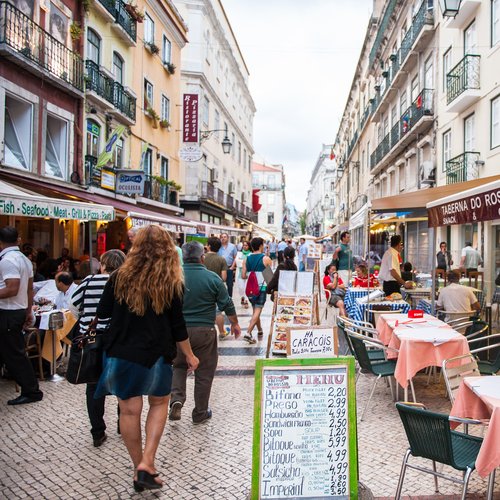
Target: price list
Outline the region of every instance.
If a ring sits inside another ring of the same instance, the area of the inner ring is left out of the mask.
[[[264,369],[262,380],[260,469],[260,499],[333,499],[346,500],[350,498],[349,483],[349,431],[348,408],[348,385],[347,366],[341,365],[327,368],[313,367],[290,369]]]

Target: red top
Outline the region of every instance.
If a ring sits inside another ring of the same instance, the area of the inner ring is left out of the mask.
[[[325,290],[327,290],[327,286],[333,282],[332,277],[331,279],[330,275],[325,275],[323,279],[323,285]],[[337,286],[342,285],[344,284],[340,276],[337,276]],[[326,298],[328,298],[328,296],[326,292],[325,293]],[[333,293],[333,291],[332,290],[328,290],[329,292]]]
[[[379,285],[377,278],[372,274],[369,274],[369,276],[363,277],[358,277],[354,278],[353,285],[353,287],[371,288],[375,287]]]

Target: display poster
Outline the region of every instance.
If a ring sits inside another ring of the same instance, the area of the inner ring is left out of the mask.
[[[251,500],[271,499],[346,500],[358,498],[357,483],[358,479],[357,464],[355,384],[355,366],[353,357],[334,358],[256,360],[253,458]]]
[[[308,252],[307,257],[312,259],[319,260],[321,259],[322,255],[322,244],[310,243],[308,246]]]
[[[297,272],[296,287],[296,294],[304,296],[309,294],[309,296],[313,294],[314,284],[314,272]]]
[[[331,326],[325,327],[316,326],[314,327],[291,327],[287,328],[287,356],[292,357],[307,358],[336,356],[338,353],[338,342],[336,328]]]
[[[278,289],[278,294],[289,295],[295,295],[295,288],[297,272],[295,271],[289,271],[281,270],[279,274]]]

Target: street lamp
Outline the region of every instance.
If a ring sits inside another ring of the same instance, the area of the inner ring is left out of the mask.
[[[458,13],[460,8],[461,0],[440,0],[440,6],[442,13],[443,17],[455,17]]]
[[[215,132],[225,131],[225,136],[221,143],[224,155],[225,154],[230,154],[231,150],[232,144],[228,137],[226,129],[216,129],[212,130],[200,130],[200,144],[202,144],[205,140],[209,139],[211,135]]]

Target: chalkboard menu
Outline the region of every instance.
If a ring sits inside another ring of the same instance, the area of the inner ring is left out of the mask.
[[[350,357],[334,358],[257,360],[256,367],[253,462],[251,500],[271,499],[318,500],[325,499],[348,500],[357,498],[356,408],[355,403],[354,359]]]

